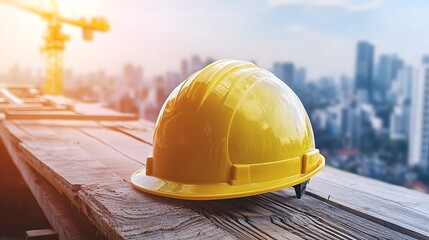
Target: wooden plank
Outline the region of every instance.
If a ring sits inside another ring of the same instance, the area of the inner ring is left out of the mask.
[[[56,240],[58,239],[58,235],[56,233],[53,229],[39,229],[37,230],[30,230],[26,231],[26,240]]]
[[[15,138],[14,140],[19,147],[27,150],[23,152],[29,164],[39,171],[44,177],[55,179],[52,183],[60,192],[63,192],[71,198],[75,197],[75,191],[79,190],[82,184],[89,184],[98,183],[101,177],[104,182],[119,181],[122,179],[113,173],[106,175],[106,166],[95,159],[81,148],[89,147],[86,145],[83,146],[79,140],[71,140],[62,138],[62,135],[58,135],[47,126],[31,127],[35,125],[26,125],[19,127],[9,121],[3,121],[5,128],[9,130]],[[123,155],[113,151],[108,151],[109,158],[102,159],[105,163]],[[87,174],[83,175],[80,174],[83,165]],[[41,149],[33,154],[29,153],[34,149]],[[82,133],[76,137],[89,137]],[[115,170],[117,171],[121,169],[120,162]],[[102,145],[89,146],[95,149]],[[43,162],[38,160],[43,158]],[[58,173],[54,172],[56,169]],[[62,161],[57,160],[62,159]]]
[[[21,101],[22,99],[25,104],[43,104],[45,106],[55,106],[55,105],[39,96],[35,96],[31,97],[25,96],[27,97],[20,97]]]
[[[83,121],[75,120],[63,120],[47,119],[29,120],[19,119],[21,120],[5,121],[5,124],[12,122],[17,125],[32,125],[52,127],[52,126],[69,127],[80,127],[103,128],[107,128],[111,129],[116,130],[116,128],[125,128],[135,130],[136,132],[141,131],[146,131],[153,135],[153,124],[148,126],[145,124],[143,125],[141,120],[133,121],[97,121],[81,120]],[[138,137],[135,137],[129,134],[126,134],[133,137],[139,139]],[[148,144],[152,145],[151,140]],[[151,135],[148,139],[152,139]],[[144,142],[146,140],[140,140]]]
[[[83,215],[78,214],[74,208],[69,204],[69,200],[63,196],[39,174],[25,162],[21,160],[23,159],[22,152],[18,151],[16,143],[7,132],[1,131],[1,137],[14,163],[20,172],[23,178],[48,220],[61,239],[97,239],[97,231]],[[0,130],[4,130],[4,128],[0,126]],[[22,132],[18,134],[26,134]]]
[[[234,239],[233,235],[225,231],[217,226],[208,219],[194,211],[188,208],[184,207],[182,202],[150,195],[142,193],[134,189],[129,182],[122,181],[116,185],[108,184],[107,185],[101,184],[90,186],[84,186],[79,193],[79,198],[83,201],[87,211],[91,221],[96,222],[100,230],[105,233],[106,237],[116,239],[120,238],[129,239]]]
[[[396,228],[394,229],[400,230],[405,233],[417,237],[425,237],[425,235],[421,235],[415,234],[411,231],[412,232],[405,230],[407,229],[400,229]],[[402,194],[409,196],[410,195],[412,196],[413,191],[411,191],[407,189],[401,188],[401,189],[406,191]],[[384,224],[382,225],[390,227],[395,226],[390,222],[386,222],[388,221],[380,222],[379,220],[379,223]],[[115,139],[117,138],[115,137],[114,137],[108,133],[105,134],[105,139],[109,141],[109,140],[111,136]],[[429,212],[429,204],[425,204],[425,209],[421,209],[423,213],[424,211]],[[402,216],[399,219],[406,222],[411,220],[413,219],[408,219],[404,220],[402,217],[403,213],[397,215]],[[423,218],[424,218],[422,222],[420,224],[427,220],[428,216],[424,214]],[[429,199],[426,195],[422,194],[426,199],[427,202]],[[389,215],[390,211],[385,211],[385,215]],[[112,145],[120,146],[120,144],[115,144],[113,141],[113,145],[111,142],[111,146]],[[123,152],[127,152],[130,150],[126,149],[122,149]],[[378,214],[371,212],[370,211],[371,215],[375,216]],[[393,217],[398,218],[396,214],[396,212],[393,216],[392,214]],[[327,170],[328,171],[332,170],[328,166]],[[388,204],[387,203],[388,208],[393,206]],[[319,186],[320,190],[325,188]],[[341,193],[343,194],[348,192],[346,191],[345,191]],[[392,185],[385,184],[391,187],[392,187]],[[382,206],[386,206],[385,202]],[[398,209],[397,205],[394,209]],[[398,188],[394,186],[393,186],[394,189]],[[369,217],[365,215],[361,216],[367,217]],[[375,209],[379,209],[376,206]],[[392,218],[388,220],[392,221]],[[352,178],[346,178],[349,179],[354,179]],[[396,221],[392,223],[395,224]],[[371,185],[374,186],[374,184]],[[374,200],[374,199],[375,198],[371,199]],[[368,206],[365,207],[368,208]],[[122,141],[117,141],[120,142]],[[368,197],[370,196],[365,196]],[[412,209],[415,210],[417,209]]]
[[[377,222],[385,226],[387,226],[415,237],[424,238],[429,237],[429,225],[425,224],[429,221],[429,196],[426,194],[374,180],[341,171],[327,166],[322,172],[314,177],[308,189],[308,194],[318,198],[323,199],[331,203]],[[135,136],[147,129],[144,127],[139,128],[135,126],[131,128],[133,132],[129,130],[123,130],[127,128],[122,126],[116,128]]]
[[[337,208],[309,196],[305,196],[301,199],[297,199],[292,188],[289,188],[282,191],[243,198],[218,201],[205,201],[187,202],[187,206],[203,214],[225,228],[229,230],[232,234],[240,239],[294,239],[297,237],[305,239],[413,239],[413,238],[374,223],[367,219],[359,217],[348,212]]]
[[[55,131],[57,128],[38,127],[26,125],[23,130],[32,134],[32,136],[23,139],[21,145],[31,165],[42,172],[46,176],[50,178],[55,179],[60,192],[69,187],[65,193],[74,198],[75,191],[78,191],[82,185],[89,184],[96,184],[102,182],[107,183],[125,180],[123,178],[130,178],[123,173],[131,167],[138,169],[141,165],[134,161],[129,159],[124,160],[124,155],[98,141],[75,129],[71,128],[64,128],[64,131]],[[84,167],[85,175],[80,174]],[[118,161],[118,159],[123,159],[122,161]]]
[[[62,105],[73,106],[74,111],[81,114],[107,115],[120,115],[123,114],[119,112],[114,110],[103,107],[100,103],[86,103],[75,100],[61,96],[47,95],[42,96],[48,101],[55,105]]]
[[[364,217],[388,227],[417,238],[425,239],[429,239],[429,195],[412,190],[378,181],[342,171],[327,166],[322,172],[313,178],[308,188],[308,194],[322,200],[341,208],[345,209],[353,213]]]
[[[149,144],[142,144],[142,142],[125,134],[108,128],[95,128],[79,127],[79,130],[116,150],[118,152],[120,152],[125,155],[129,158],[134,160],[145,165],[148,152],[151,152],[152,148]]]
[[[75,105],[74,104],[76,113],[85,114],[104,115],[121,115],[125,114],[114,110],[102,107],[99,103],[92,104],[88,103],[80,103]],[[127,114],[130,115],[135,115],[133,114]]]
[[[100,124],[101,123],[96,121],[82,120],[62,120],[44,119],[40,119],[38,120],[13,120],[13,124],[14,123],[20,126],[29,125],[34,125],[51,127],[55,126],[68,127],[97,127],[101,128],[104,127]],[[12,123],[12,121],[5,121],[6,126],[9,122]],[[111,121],[114,122],[116,121]]]
[[[82,161],[96,161],[105,166],[109,170],[113,172],[118,172],[121,170],[140,167],[146,161],[146,157],[151,150],[150,146],[143,144],[132,138],[125,135],[111,135],[121,139],[117,142],[123,146],[113,147],[109,146],[106,142],[113,142],[117,139],[108,138],[102,140],[88,134],[92,132],[100,135],[108,133],[116,134],[117,132],[108,129],[80,127],[73,127],[26,125],[19,125],[20,128],[31,135],[31,139],[24,139],[23,146],[29,149],[36,150],[41,149],[36,153],[41,154],[36,156],[39,159],[50,161],[51,159],[55,162],[58,157],[70,162],[77,162],[80,166]],[[128,149],[132,152],[124,153],[119,150],[124,148]],[[132,150],[127,145],[137,148]],[[136,141],[140,146],[136,146]],[[126,179],[130,178],[127,175]]]
[[[60,111],[69,110],[69,108],[65,106],[49,107],[44,106],[41,104],[25,104],[21,105],[0,105],[0,110],[1,112],[10,111]]]
[[[373,205],[366,204],[367,214],[360,215],[335,202],[322,202],[308,196],[300,200],[293,198],[289,189],[260,196],[230,200],[207,202],[189,202],[161,198],[138,192],[130,186],[129,177],[144,161],[151,148],[142,141],[141,145],[147,147],[139,147],[138,138],[116,132],[111,129],[106,129],[76,126],[72,127],[24,124],[17,122],[19,129],[27,134],[18,138],[23,139],[23,151],[38,171],[47,171],[58,177],[49,177],[54,183],[64,179],[64,184],[78,183],[79,187],[74,193],[75,203],[97,226],[106,236],[118,238],[181,236],[187,233],[186,227],[183,233],[177,227],[178,218],[185,218],[185,224],[195,225],[189,217],[193,215],[192,219],[205,216],[212,221],[207,223],[216,234],[211,236],[232,236],[238,238],[248,237],[253,238],[316,238],[323,239],[338,238],[409,239],[406,235],[396,232],[402,230],[379,222],[383,225],[375,223],[373,218],[377,216]],[[78,162],[98,161],[100,166],[95,165],[94,170],[100,168],[102,173],[120,177],[121,179],[104,182],[102,175],[96,177],[88,184],[78,180],[86,170],[86,166]],[[321,198],[313,192],[317,190],[326,193],[323,181],[314,178],[310,185],[310,195]],[[203,227],[197,224],[191,234],[202,234]],[[363,200],[376,201],[376,196],[362,194]],[[65,169],[62,165],[76,162],[75,170]],[[170,220],[162,229],[153,226],[166,219]],[[179,215],[168,215],[171,206],[176,206],[173,211],[180,211]],[[334,194],[353,195],[347,189]],[[408,190],[399,193],[398,198],[403,194],[413,194],[415,191]],[[61,184],[55,187],[68,191],[72,188],[65,188]],[[410,232],[403,232],[415,237],[423,237]],[[407,211],[399,214],[414,214],[413,211]],[[163,213],[159,216],[151,211],[159,211]],[[190,214],[189,209],[194,209],[194,215]],[[154,221],[150,221],[152,214],[155,214]],[[325,170],[331,168],[327,167],[320,175],[324,174]],[[331,180],[336,177],[329,176]]]
[[[17,105],[12,103],[6,102],[8,103],[0,104],[0,109],[3,110],[7,110],[20,109],[25,108],[23,109],[30,107],[42,107],[43,105],[44,104],[36,103],[29,103],[24,105]]]
[[[138,121],[127,121],[129,122],[117,121],[105,122],[101,121],[100,123],[101,125],[115,130],[121,132],[125,134],[133,137],[139,140],[148,144],[153,145],[153,140],[154,130],[155,126],[154,123],[141,119]]]
[[[19,119],[30,119],[34,120],[43,119],[47,119],[70,120],[79,120],[102,121],[130,121],[138,120],[138,116],[134,114],[99,115],[91,114],[76,114],[75,112],[67,111],[58,111],[54,112],[50,111],[6,111],[5,113],[6,119],[16,120]]]
[[[78,102],[77,100],[73,100],[69,98],[63,97],[65,96],[51,95],[45,94],[44,93],[43,98],[55,105],[68,105],[73,106],[77,104]]]
[[[133,188],[129,181],[130,174],[143,165],[131,159],[92,137],[74,128],[60,127],[52,127],[51,131],[44,126],[40,129],[36,126],[27,125],[21,128],[9,122],[8,128],[23,139],[22,148],[18,150],[23,152],[25,161],[27,161],[45,176],[56,188],[65,193],[76,206],[85,213],[88,217],[107,238],[140,238],[155,237],[160,238],[167,236],[189,236],[189,238],[230,238],[229,234],[216,226],[209,220],[193,211],[182,206],[173,200],[161,201],[153,201],[152,196],[141,193]],[[91,156],[92,161],[96,161],[104,165],[98,169],[102,175],[95,176],[90,182],[85,183],[87,176],[93,173],[87,171],[88,165],[79,163],[80,169],[71,170],[63,167],[73,162],[84,163],[88,162],[87,156]],[[73,142],[76,154],[65,154],[61,153],[64,149],[69,148]],[[105,181],[110,176],[116,176],[116,181]],[[95,193],[102,192],[107,194],[105,199]],[[56,146],[52,140],[54,135],[58,136]],[[80,187],[72,188],[76,184]],[[64,148],[58,148],[61,144]],[[121,221],[120,215],[124,216]],[[77,151],[78,146],[81,150]]]
[[[7,89],[5,88],[1,88],[0,91],[1,94],[10,102],[17,105],[21,105],[25,103],[20,99],[18,98],[12,93]]]

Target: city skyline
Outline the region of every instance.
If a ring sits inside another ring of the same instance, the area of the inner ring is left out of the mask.
[[[84,15],[101,15],[106,17],[112,25],[112,30],[106,34],[95,34],[96,43],[87,44],[82,41],[80,31],[64,27],[65,32],[70,33],[73,40],[67,43],[65,54],[65,67],[79,73],[84,73],[104,69],[112,74],[120,72],[123,65],[128,62],[144,66],[146,76],[151,77],[160,72],[179,69],[178,63],[182,57],[196,53],[202,56],[209,56],[216,59],[231,58],[256,61],[261,67],[271,68],[273,62],[292,61],[308,70],[307,75],[310,80],[326,76],[354,75],[354,56],[355,42],[364,38],[377,46],[376,56],[381,53],[398,55],[411,65],[417,65],[421,59],[421,55],[429,50],[429,45],[423,40],[429,38],[429,31],[423,24],[429,21],[429,17],[424,10],[424,6],[429,6],[427,1],[410,1],[406,3],[396,0],[389,1],[373,0],[362,1],[342,0],[331,1],[321,0],[304,1],[287,0],[253,1],[251,5],[244,1],[226,2],[211,2],[187,1],[181,2],[159,1],[155,2],[133,1],[123,4],[113,1],[98,1],[87,1],[59,2],[63,14],[78,17]],[[45,25],[37,16],[22,12],[5,5],[0,5],[0,28],[4,31],[0,41],[0,72],[4,72],[15,63],[34,69],[41,66],[39,47],[42,40],[41,36]]]
[[[420,190],[429,193],[429,164],[427,143],[429,138],[429,107],[429,73],[428,56],[422,57],[420,63],[414,66],[405,63],[400,56],[381,53],[375,56],[377,45],[365,40],[355,42],[355,74],[339,78],[323,77],[319,81],[309,82],[306,76],[307,69],[292,61],[274,62],[270,68],[273,73],[296,92],[308,112],[317,139],[316,143],[327,158],[327,164],[363,175]],[[216,59],[204,58],[198,55],[191,55],[178,61],[179,70],[164,71],[147,81],[142,81],[145,69],[137,64],[129,63],[122,65],[121,74],[111,75],[103,71],[96,71],[89,74],[77,74],[67,71],[65,76],[66,96],[89,102],[100,102],[105,106],[122,112],[137,113],[143,118],[155,121],[163,103],[172,90],[190,74],[203,68]],[[16,65],[9,74],[9,79],[29,80],[20,75],[21,71]],[[375,59],[379,59],[379,63],[375,65]],[[24,76],[29,71],[23,71]]]
[[[331,79],[337,84],[342,84],[341,81],[345,78],[350,80],[357,89],[364,88],[373,91],[388,91],[391,87],[392,81],[396,80],[396,71],[404,67],[413,69],[420,68],[421,65],[429,63],[429,54],[422,53],[419,62],[415,65],[411,65],[396,54],[388,54],[381,52],[375,53],[378,46],[367,40],[360,40],[355,43],[355,47],[352,52],[355,54],[359,52],[359,46],[363,44],[371,47],[370,63],[365,63],[366,59],[364,59],[364,64],[370,64],[364,67],[372,66],[368,73],[370,78],[366,84],[361,86],[361,80],[359,70],[362,64],[358,64],[361,60],[358,55],[354,56],[354,66],[352,72],[341,74],[339,76],[327,75],[322,75],[316,78],[312,78],[308,77],[308,73],[312,70],[299,64],[292,59],[285,61],[274,61],[265,68],[273,72],[277,77],[284,74],[283,71],[289,72],[286,82],[290,86],[292,83],[290,77],[302,79],[305,81],[314,82],[322,81],[327,78]],[[140,68],[141,80],[149,83],[161,76],[165,76],[175,72],[183,72],[183,61],[187,61],[189,65],[196,59],[203,62],[196,64],[201,68],[205,66],[204,63],[219,60],[210,56],[203,56],[196,54],[191,54],[180,59],[172,69],[165,69],[150,76],[147,75],[146,67],[140,63],[134,62],[123,62],[117,72],[111,72],[104,68],[96,69],[90,71],[84,72],[75,71],[75,69],[68,68],[64,69],[64,74],[68,75],[72,74],[73,77],[79,77],[92,76],[95,74],[106,74],[112,77],[117,78],[124,74],[124,68],[130,65]],[[42,84],[44,69],[40,68],[36,69],[21,65],[18,63],[14,63],[4,71],[0,71],[0,79],[8,79],[12,77],[20,79],[21,82],[36,83],[38,80]],[[184,81],[190,74],[198,70],[194,67],[188,66],[189,68],[185,75],[180,75],[180,81]],[[254,63],[259,65],[256,60],[246,60]],[[30,77],[29,81],[21,79]],[[283,70],[280,68],[291,68],[287,70]],[[22,74],[17,78],[17,72]],[[304,76],[296,76],[296,74],[303,75]],[[387,86],[378,86],[381,84]],[[391,69],[394,65],[395,69]]]

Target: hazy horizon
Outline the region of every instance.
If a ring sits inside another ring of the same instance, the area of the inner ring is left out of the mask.
[[[71,35],[72,40],[66,43],[64,58],[65,69],[70,69],[78,73],[93,72],[103,68],[110,74],[120,73],[124,64],[129,62],[143,67],[145,77],[179,69],[181,59],[196,54],[203,58],[210,57],[215,59],[232,58],[247,60],[254,60],[262,67],[271,68],[274,61],[290,61],[307,69],[308,78],[313,79],[323,76],[338,76],[344,74],[352,76],[354,72],[356,41],[365,40],[372,42],[375,46],[377,59],[380,54],[396,54],[405,60],[407,64],[417,67],[420,62],[422,55],[429,52],[429,29],[425,25],[429,20],[429,16],[426,10],[429,5],[429,1],[377,0],[318,0],[300,1],[296,0],[208,1],[125,1],[101,0],[87,1],[79,0],[68,2],[59,0],[62,14],[70,17],[91,16],[103,16],[110,22],[111,30],[106,33],[95,33],[94,41],[89,43],[81,41],[81,31],[77,28],[64,25],[64,32]],[[46,25],[38,16],[0,3],[0,72],[7,72],[10,67],[17,63],[24,68],[41,68],[42,64],[39,48]]]

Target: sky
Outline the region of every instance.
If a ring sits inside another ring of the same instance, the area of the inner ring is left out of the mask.
[[[142,66],[145,77],[162,74],[169,70],[179,70],[181,58],[188,58],[193,54],[216,59],[229,58],[247,60],[253,60],[262,67],[271,68],[274,61],[289,61],[306,68],[308,77],[314,79],[325,76],[353,75],[356,43],[360,40],[367,40],[375,44],[376,58],[380,54],[397,54],[412,66],[418,66],[423,54],[429,53],[429,1],[425,0],[233,0],[184,0],[180,1],[168,0],[149,1],[137,0],[59,0],[60,12],[65,16],[73,18],[96,16],[104,16],[112,26],[108,33],[95,33],[94,42],[84,42],[79,28],[63,25],[63,31],[71,36],[71,41],[67,42],[64,58],[65,68],[71,69],[76,73],[92,72],[104,69],[110,74],[121,73],[124,63],[131,63]],[[43,67],[39,48],[43,43],[42,35],[47,25],[40,17],[0,2],[0,73],[5,72],[16,63],[34,70]],[[33,0],[28,2],[33,5],[39,1]]]

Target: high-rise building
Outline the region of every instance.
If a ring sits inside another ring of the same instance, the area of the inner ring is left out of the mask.
[[[402,69],[404,65],[403,60],[399,58],[395,55],[384,55],[386,54],[380,56],[377,69],[377,76],[373,83],[373,100],[376,102],[382,102],[386,100],[387,95],[388,91],[391,87],[392,82],[397,78],[398,71]]]
[[[274,62],[272,71],[274,75],[280,79],[282,78],[283,74],[282,63],[278,62]]]
[[[143,71],[141,66],[134,66],[133,64],[129,63],[128,63],[124,65],[123,70],[123,74],[124,82],[127,86],[131,86],[135,87],[140,85],[143,77]]]
[[[205,62],[204,66],[206,66],[216,61],[214,60],[216,59],[214,59],[210,57],[208,57]]]
[[[190,67],[190,74],[191,74],[202,69],[204,64],[200,57],[197,55],[193,55],[191,56]]]
[[[359,102],[364,100],[357,98],[350,101],[346,102],[343,109],[341,118],[342,130],[348,142],[348,145],[352,147],[360,148],[365,142],[369,137],[380,132],[382,127],[382,123],[381,119],[377,116],[372,104],[365,102]]]
[[[397,76],[395,80],[392,84],[389,93],[389,98],[394,99],[395,105],[391,114],[390,115],[390,129],[389,134],[391,139],[408,139],[411,113],[411,105],[412,87],[412,83],[416,81],[417,72],[411,67],[407,66],[398,71]]]
[[[285,62],[281,63],[278,62],[274,63],[273,73],[281,80],[286,83],[289,87],[293,88],[294,81],[295,75],[295,67],[293,63],[289,62]]]
[[[429,64],[429,55],[424,55],[422,58],[422,63],[425,64]]]
[[[420,166],[425,172],[429,172],[429,63],[424,63],[418,73],[419,76],[413,84],[413,92],[411,102],[411,115],[409,141],[409,151],[408,162],[410,166]]]
[[[306,69],[302,67],[295,69],[294,84],[294,86],[296,91],[300,92],[305,88],[306,78]]]
[[[372,95],[373,91],[372,87],[373,79],[373,67],[374,51],[374,47],[371,43],[364,41],[360,41],[357,45],[356,63],[355,74],[355,89],[359,96],[361,96],[367,100],[372,100]]]
[[[410,117],[410,101],[404,101],[395,106],[390,116],[390,118],[389,135],[390,139],[407,139],[409,135]]]
[[[191,74],[189,66],[188,61],[187,59],[182,59],[181,64],[181,68],[180,66],[181,72],[182,81],[186,79]]]
[[[340,86],[341,96],[344,98],[350,98],[353,94],[353,88],[354,88],[352,79],[350,77],[343,75],[340,78]]]
[[[392,83],[388,95],[392,98],[397,100],[396,103],[399,100],[410,100],[412,95],[412,87],[413,81],[417,81],[414,79],[418,76],[416,69],[415,69],[410,66],[406,66],[401,69],[397,72],[396,78]]]
[[[181,79],[181,74],[176,72],[170,71],[169,70],[166,74],[165,79],[165,85],[164,87],[167,94],[168,92],[168,94],[174,90],[184,79]]]

